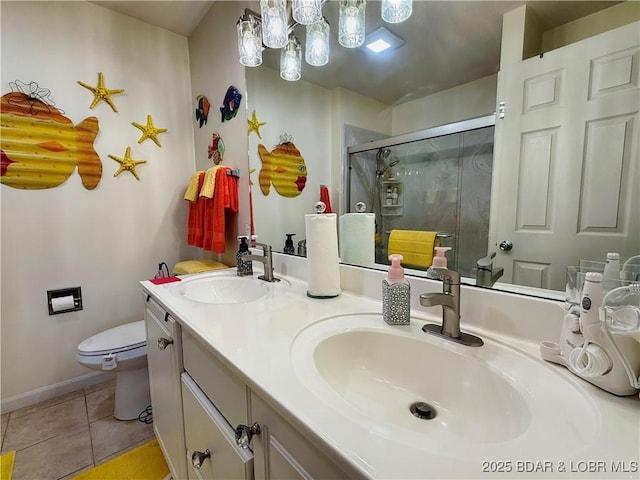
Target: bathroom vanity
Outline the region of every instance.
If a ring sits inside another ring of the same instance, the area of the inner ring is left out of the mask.
[[[388,326],[382,320],[380,295],[383,272],[341,265],[342,294],[333,299],[313,299],[306,296],[306,258],[273,254],[275,273],[281,282],[269,283],[254,277],[237,277],[234,269],[182,277],[182,281],[160,285],[142,281],[155,431],[174,478],[275,478],[510,478],[524,476],[556,478],[638,478],[640,443],[640,401],[637,396],[618,398],[580,379],[563,368],[543,361],[538,352],[539,341],[558,338],[562,317],[561,303],[463,286],[461,328],[483,338],[485,345],[476,349],[455,344],[421,332],[422,324],[441,321],[441,309],[419,307],[419,293],[440,291],[441,283],[426,279],[411,279],[412,315],[410,326]]]

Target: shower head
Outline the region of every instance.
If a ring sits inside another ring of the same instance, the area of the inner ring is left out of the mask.
[[[383,168],[377,170],[376,173],[378,177],[382,176],[387,170],[396,165],[399,163],[399,160],[397,159],[390,162],[390,163],[383,166]]]
[[[381,148],[377,150],[376,157],[376,161],[379,162],[382,160],[386,159],[390,155],[391,151],[390,149],[385,147],[386,148]]]

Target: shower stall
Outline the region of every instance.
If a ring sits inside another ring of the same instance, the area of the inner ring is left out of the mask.
[[[448,254],[449,268],[457,270],[464,276],[475,277],[476,261],[487,255],[493,155],[495,114],[398,136],[371,141],[366,131],[355,129],[348,133],[350,143],[360,143],[347,148],[345,175],[345,212],[355,212],[357,202],[365,202],[367,211],[375,214],[376,247],[375,252],[376,263],[389,264],[387,252],[389,234],[393,229],[432,231],[439,232],[440,245],[453,247]]]

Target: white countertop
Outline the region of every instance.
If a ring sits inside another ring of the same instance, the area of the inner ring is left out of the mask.
[[[519,298],[508,294],[493,294],[476,289],[463,289],[462,312],[477,312],[477,325],[463,324],[463,329],[480,336],[492,343],[523,352],[564,378],[588,400],[596,413],[593,438],[583,445],[571,445],[569,456],[533,453],[522,449],[517,456],[511,453],[513,449],[499,443],[483,447],[480,453],[454,449],[446,454],[430,451],[422,445],[409,445],[396,439],[379,425],[352,418],[328,401],[320,399],[300,380],[291,362],[291,350],[294,339],[305,327],[338,314],[380,314],[382,301],[363,296],[378,289],[380,273],[352,267],[342,268],[343,291],[337,298],[315,299],[307,297],[303,259],[291,259],[274,253],[275,274],[289,282],[292,288],[282,288],[253,302],[237,304],[211,304],[192,302],[170,292],[180,282],[156,285],[148,281],[140,282],[184,328],[201,338],[211,351],[256,392],[291,421],[294,426],[312,439],[317,446],[368,478],[586,478],[640,478],[640,401],[637,396],[618,398],[576,377],[564,368],[543,361],[538,352],[539,337],[554,335],[556,320],[547,318],[557,307],[543,301]],[[412,279],[412,329],[419,335],[419,328],[424,321],[440,322],[439,309],[416,309],[418,294],[439,288],[436,281]],[[541,319],[538,326],[524,326],[512,318],[512,311],[521,311],[526,323],[530,317]],[[557,411],[571,410],[571,404],[556,404],[548,407]],[[200,275],[235,275],[235,268]],[[555,431],[548,431],[549,438],[539,435],[541,444],[553,436]],[[534,390],[538,385],[527,385]]]

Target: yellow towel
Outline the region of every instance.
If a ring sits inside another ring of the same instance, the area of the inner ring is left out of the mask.
[[[401,254],[403,258],[402,264],[406,266],[421,267],[427,268],[431,266],[432,262],[434,245],[436,247],[436,236],[437,232],[427,231],[399,230],[392,230],[389,237],[388,254]]]
[[[179,275],[197,273],[214,270],[229,268],[229,266],[217,261],[209,260],[189,260],[176,263],[173,269],[173,275]]]
[[[214,195],[215,185],[216,171],[221,168],[227,168],[221,165],[217,165],[210,168],[206,171],[202,187],[200,192],[200,196],[211,199]]]
[[[193,202],[197,201],[198,193],[198,183],[199,175],[203,172],[197,171],[191,175],[184,197],[184,199]]]

